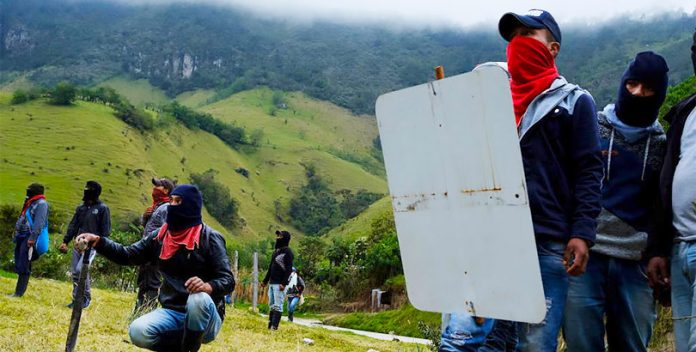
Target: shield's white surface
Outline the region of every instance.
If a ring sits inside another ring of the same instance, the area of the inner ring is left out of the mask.
[[[382,95],[377,100],[376,111],[408,291],[409,299],[417,309],[440,312],[467,312],[479,316],[535,323],[543,320],[546,310],[526,188],[507,75],[501,68],[483,67],[472,72]]]

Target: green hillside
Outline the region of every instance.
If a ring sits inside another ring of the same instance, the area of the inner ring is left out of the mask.
[[[97,86],[103,86],[112,88],[136,106],[142,107],[147,103],[158,105],[161,104],[166,103],[169,99],[162,90],[153,86],[146,79],[131,80],[122,76],[118,76],[109,79],[98,84]]]
[[[238,231],[243,238],[252,239],[282,225],[277,219],[275,201],[286,204],[294,190],[306,182],[303,165],[313,164],[334,190],[363,188],[373,192],[386,193],[386,182],[382,176],[383,169],[374,158],[368,163],[370,145],[377,134],[375,119],[368,117],[357,117],[330,104],[310,99],[300,93],[286,94],[284,98],[287,109],[278,109],[274,116],[270,115],[273,92],[266,87],[238,94],[204,109],[220,119],[246,127],[248,134],[255,129],[263,130],[263,140],[259,148],[242,152],[230,148],[216,137],[203,131],[192,131],[172,121],[158,121],[159,128],[153,133],[141,133],[114,117],[112,109],[107,106],[79,101],[67,107],[49,105],[42,99],[19,105],[9,105],[9,94],[0,95],[0,152],[0,204],[20,204],[26,185],[35,181],[44,183],[54,210],[70,213],[80,201],[82,187],[87,179],[98,179],[104,186],[103,200],[111,207],[115,221],[133,219],[149,204],[150,177],[165,175],[187,183],[191,174],[213,169],[218,171],[216,178],[227,186],[234,197],[241,201],[240,214],[246,224]],[[240,167],[250,170],[248,179],[234,170]],[[221,230],[219,224],[206,214],[205,220]],[[346,159],[356,159],[369,167],[362,166]]]
[[[214,90],[197,89],[199,90],[185,92],[178,95],[175,99],[177,101],[183,105],[193,108],[197,108],[207,104],[208,100],[213,98],[216,94]]]
[[[421,27],[403,22],[403,28],[396,30],[389,25],[335,23],[330,20],[304,22],[271,17],[266,19],[251,15],[238,6],[217,6],[225,2],[21,0],[3,2],[0,56],[0,82],[11,80],[13,75],[26,73],[32,82],[51,86],[64,79],[82,85],[92,85],[110,77],[123,75],[145,79],[171,96],[200,89],[210,89],[230,93],[262,86],[269,86],[286,91],[301,91],[311,96],[362,113],[373,113],[375,99],[383,93],[425,82],[433,78],[433,67],[443,64],[448,76],[466,72],[482,62],[504,60],[506,43],[497,32],[494,19],[470,28],[443,26]],[[600,107],[614,100],[621,73],[638,51],[652,50],[664,55],[670,68],[670,81],[677,82],[691,75],[689,52],[696,13],[686,14],[676,8],[672,11],[629,15],[630,9],[615,18],[585,24],[562,21],[563,45],[557,64],[564,77],[590,91]]]
[[[329,239],[338,238],[344,238],[353,241],[361,237],[368,236],[371,230],[371,226],[372,222],[386,212],[392,213],[391,197],[385,197],[374,203],[367,209],[355,218],[349,220],[327,233],[326,237]]]
[[[424,351],[425,347],[405,343],[376,340],[344,332],[332,332],[319,328],[310,328],[282,322],[279,331],[269,332],[266,328],[267,319],[243,308],[228,308],[222,328],[215,341],[202,347],[204,351],[349,351],[363,352],[373,348],[379,351]],[[32,279],[26,295],[20,299],[5,296],[14,288],[15,279],[0,276],[0,315],[12,318],[0,320],[0,344],[2,351],[63,351],[71,312],[63,306],[70,297],[71,284],[47,279]],[[78,339],[77,351],[142,351],[130,344],[127,331],[131,310],[135,301],[135,294],[98,289],[92,289],[93,304],[83,312]],[[310,346],[301,342],[305,337],[314,340],[314,345]]]

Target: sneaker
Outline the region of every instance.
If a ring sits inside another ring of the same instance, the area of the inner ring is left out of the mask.
[[[74,302],[71,302],[67,305],[66,306],[67,308],[72,309],[74,305]]]

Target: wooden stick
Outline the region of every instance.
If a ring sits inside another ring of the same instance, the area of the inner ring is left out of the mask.
[[[444,67],[442,66],[438,66],[434,68],[435,72],[435,76],[436,80],[440,80],[444,78],[445,76],[444,71]]]

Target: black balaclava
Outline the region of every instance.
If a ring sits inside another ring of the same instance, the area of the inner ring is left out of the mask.
[[[94,204],[98,202],[102,189],[101,185],[95,181],[88,181],[85,186],[82,200],[87,204]]]
[[[691,47],[691,53],[692,63],[694,71],[695,76],[696,74],[696,31],[693,36],[693,43]]]
[[[286,247],[288,247],[291,238],[291,234],[287,231],[283,230],[284,231],[276,231],[275,234],[281,236],[281,238],[276,238],[275,248],[278,249]]]
[[[26,198],[27,200],[35,196],[44,194],[44,186],[38,183],[32,183],[27,187],[26,194]]]
[[[618,92],[618,96],[615,107],[617,117],[625,124],[635,127],[647,127],[653,124],[658,117],[659,109],[665,99],[667,91],[668,78],[667,73],[669,69],[666,62],[663,57],[650,51],[638,53],[633,61],[629,65],[623,75]],[[635,80],[648,85],[654,89],[655,94],[649,97],[635,96],[628,91],[625,84],[629,80]]]
[[[182,202],[177,205],[170,204],[167,210],[166,222],[170,230],[175,231],[181,231],[197,225],[202,224],[202,218],[201,214],[202,206],[202,196],[198,188],[193,185],[184,184],[178,186],[171,192],[170,196],[178,196],[182,198]]]

